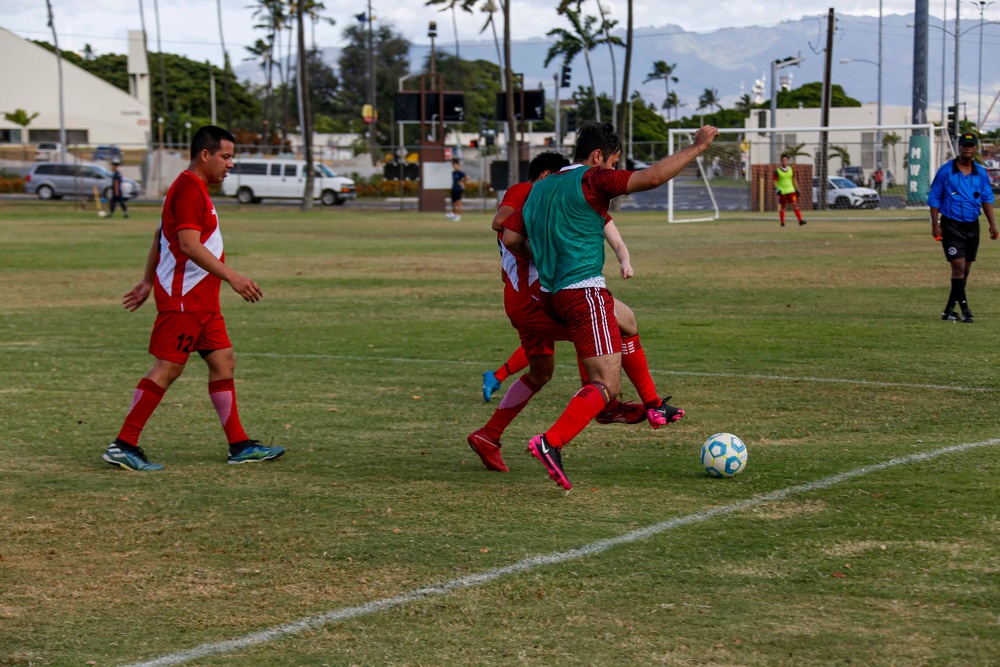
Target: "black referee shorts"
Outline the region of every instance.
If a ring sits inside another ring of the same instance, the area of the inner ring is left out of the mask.
[[[980,239],[980,226],[978,220],[971,222],[957,222],[945,216],[941,216],[940,222],[942,237],[942,245],[947,261],[964,258],[968,263],[976,260]]]

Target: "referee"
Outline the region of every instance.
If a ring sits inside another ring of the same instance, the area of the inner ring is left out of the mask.
[[[980,238],[979,217],[981,208],[985,213],[989,223],[991,239],[996,240],[998,236],[993,207],[994,196],[986,169],[974,160],[978,145],[978,137],[969,131],[959,137],[959,156],[941,166],[937,172],[929,192],[927,201],[930,211],[932,234],[935,240],[942,241],[946,260],[951,264],[951,291],[941,320],[974,323],[974,318],[966,300],[966,284],[972,264],[976,258]],[[962,308],[961,319],[955,312],[956,303]]]

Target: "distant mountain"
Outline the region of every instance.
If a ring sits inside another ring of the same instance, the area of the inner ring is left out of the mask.
[[[773,25],[726,29],[705,33],[692,33],[674,25],[638,28],[634,32],[631,89],[640,91],[644,99],[660,106],[666,94],[663,81],[643,82],[657,59],[676,65],[677,84],[670,83],[683,102],[682,115],[693,115],[704,88],[716,88],[724,106],[730,107],[744,93],[750,94],[755,80],[770,77],[770,61],[801,55],[805,61],[798,67],[784,69],[781,74],[791,76],[791,87],[823,79],[826,17],[809,17]],[[838,15],[833,57],[833,82],[842,85],[848,95],[866,103],[877,101],[877,66],[863,62],[840,64],[840,59],[878,61],[878,18]],[[912,98],[912,30],[913,14],[883,16],[883,105],[910,106]],[[562,62],[554,61],[547,69],[542,66],[550,44],[545,39],[514,41],[513,49],[515,70],[524,73],[528,88],[544,87],[548,97],[553,94],[554,76]],[[961,24],[964,31],[960,59],[962,67],[961,98],[967,103],[969,116],[974,116],[977,101],[979,38],[974,19]],[[928,106],[932,114],[940,107],[942,34],[940,21],[931,16],[929,55]],[[607,48],[603,46],[590,53],[597,90],[611,93],[612,75]],[[496,46],[491,39],[460,43],[460,56],[465,59],[497,61]],[[1000,73],[988,66],[983,71],[982,105],[984,113],[1000,85]],[[258,63],[244,62],[235,68],[238,79],[260,83],[264,80]],[[572,63],[572,88],[589,85],[584,58],[579,55]],[[1000,35],[999,25],[985,24],[984,39],[988,45],[983,57],[988,63]],[[945,99],[951,104],[953,77],[953,42],[948,37]],[[429,45],[413,44],[410,51],[411,68],[417,71],[429,56]],[[324,48],[324,59],[336,69],[340,48]],[[625,50],[616,48],[615,56],[620,79]],[[438,51],[454,52],[454,44],[447,44]],[[766,82],[763,97],[769,98],[770,81]],[[567,97],[568,89],[559,94]]]

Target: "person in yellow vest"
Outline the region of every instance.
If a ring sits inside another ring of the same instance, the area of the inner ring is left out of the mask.
[[[790,166],[788,155],[781,155],[780,166],[775,170],[773,178],[778,195],[780,210],[781,227],[785,226],[785,213],[787,204],[791,203],[800,226],[806,224],[802,217],[797,201],[797,190],[795,182],[794,169]]]

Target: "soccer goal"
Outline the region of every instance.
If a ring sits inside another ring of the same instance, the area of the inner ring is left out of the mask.
[[[773,177],[782,155],[787,155],[795,174],[799,206],[805,219],[923,219],[927,217],[926,198],[936,167],[955,155],[944,129],[929,125],[886,125],[878,126],[720,129],[720,135],[707,151],[668,184],[668,222],[692,222],[718,219],[723,213],[737,214],[742,218],[775,219],[778,206]],[[695,129],[670,129],[669,154],[691,144]]]

